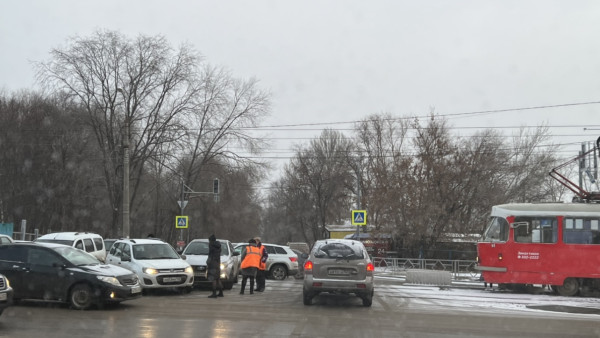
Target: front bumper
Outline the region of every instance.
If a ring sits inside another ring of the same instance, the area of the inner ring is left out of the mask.
[[[172,274],[165,274],[149,275],[145,274],[141,276],[140,281],[143,288],[152,289],[163,288],[192,287],[195,279],[193,274],[183,273],[174,273]]]
[[[9,287],[9,288],[0,291],[0,313],[6,308],[12,305],[13,303],[13,289]]]
[[[117,286],[109,285],[103,290],[103,294],[102,301],[107,302],[119,302],[134,299],[142,296],[142,286],[139,284],[131,286]]]

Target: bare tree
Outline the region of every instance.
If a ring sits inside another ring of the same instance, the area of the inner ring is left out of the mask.
[[[319,138],[311,141],[310,147],[299,150],[286,171],[287,182],[291,185],[287,188],[295,193],[301,192],[309,203],[302,203],[309,209],[301,211],[299,216],[313,213],[316,217],[315,222],[305,224],[309,233],[310,242],[322,238],[326,235],[325,225],[339,223],[348,218],[350,211],[350,197],[347,187],[354,180],[348,162],[348,156],[353,150],[353,144],[339,132],[331,130],[324,130]],[[301,216],[298,221],[304,222]]]
[[[184,135],[184,129],[179,116],[198,109],[197,97],[202,93],[202,83],[199,69],[200,55],[186,44],[174,51],[162,36],[140,36],[134,39],[129,39],[116,32],[108,31],[97,31],[90,37],[76,37],[70,40],[67,48],[51,50],[51,61],[38,63],[39,79],[51,89],[68,93],[78,100],[85,109],[101,152],[107,191],[113,212],[112,233],[116,233],[122,198],[121,182],[115,174],[121,166],[123,155],[122,144],[131,143],[131,180],[133,188],[130,197],[134,202],[144,168],[144,164],[160,150],[163,143],[175,142]]]

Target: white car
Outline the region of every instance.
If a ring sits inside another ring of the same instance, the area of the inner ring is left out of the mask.
[[[209,243],[208,239],[194,239],[183,249],[183,254],[186,260],[194,268],[194,284],[207,286],[211,285],[206,276],[208,252],[209,252]],[[238,283],[239,265],[238,259],[239,253],[233,250],[233,246],[229,240],[217,239],[221,244],[221,279],[224,289],[231,289],[234,283]]]
[[[293,276],[297,274],[299,270],[298,261],[298,256],[290,247],[276,244],[263,243],[266,249],[268,256],[266,264],[266,270],[270,278],[278,280],[283,280],[291,275]],[[235,251],[241,253],[244,248],[249,244],[243,243],[235,246]]]
[[[157,239],[120,239],[113,244],[106,258],[107,263],[123,267],[137,274],[140,283],[144,289],[170,288],[175,288],[185,292],[191,291],[194,283],[194,273],[192,267],[167,243]]]
[[[87,252],[95,257],[102,262],[105,262],[106,252],[104,245],[103,238],[98,234],[87,232],[58,232],[44,235],[37,238],[34,242],[56,243],[74,247]]]

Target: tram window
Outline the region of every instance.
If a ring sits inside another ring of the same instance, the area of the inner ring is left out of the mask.
[[[600,244],[600,240],[599,219],[573,218],[565,218],[563,229],[563,242],[569,244]]]
[[[520,243],[556,243],[558,236],[558,228],[556,219],[552,218],[541,218],[521,217],[514,220],[516,221],[513,223],[518,225],[514,229],[514,241]]]
[[[499,217],[492,217],[489,225],[485,232],[482,241],[497,241],[506,242],[508,239],[508,223],[505,218]]]

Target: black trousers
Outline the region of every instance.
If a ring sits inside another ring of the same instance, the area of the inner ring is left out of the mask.
[[[259,290],[264,290],[266,282],[266,270],[260,270],[260,268],[257,272],[256,281],[258,291]]]

